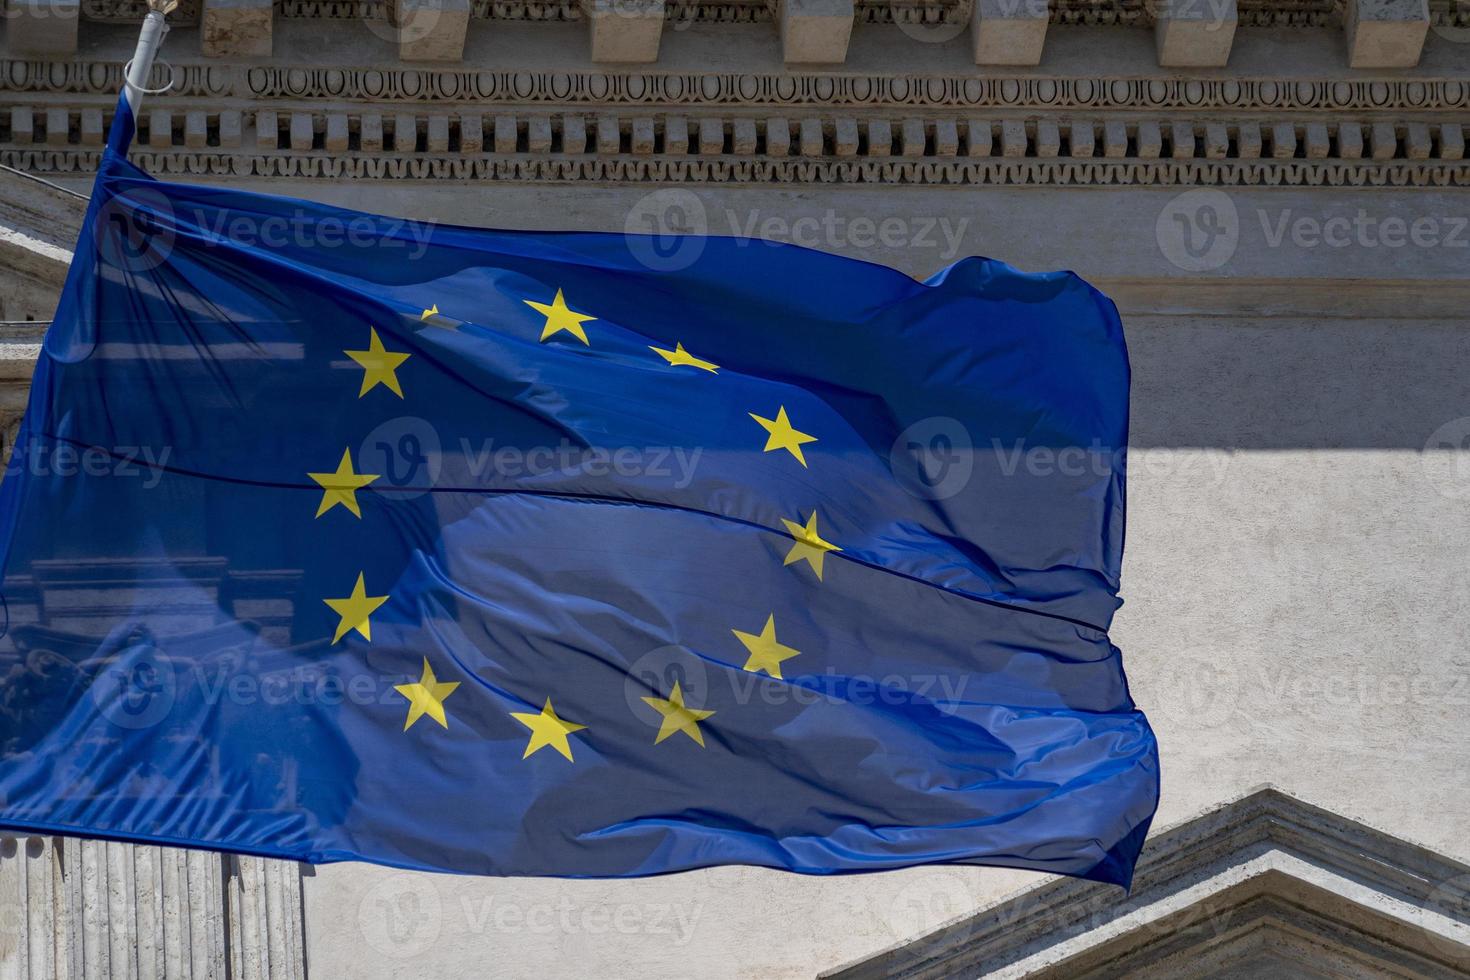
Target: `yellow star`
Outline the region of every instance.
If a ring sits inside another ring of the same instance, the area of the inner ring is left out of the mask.
[[[785,660],[800,655],[800,650],[779,643],[776,636],[773,613],[768,619],[761,633],[757,635],[737,630],[731,630],[749,652],[749,657],[743,669],[747,671],[758,672],[763,670],[773,677],[781,679],[781,663]]]
[[[426,321],[432,316],[440,314],[436,303],[429,308],[423,309],[420,316],[421,322]]]
[[[323,487],[323,497],[315,516],[320,517],[339,503],[356,516],[362,518],[355,494],[356,490],[366,486],[379,478],[379,475],[353,473],[349,449],[345,449],[337,470],[333,473],[307,473],[309,477]]]
[[[460,682],[439,682],[425,657],[421,678],[417,683],[396,685],[395,690],[409,700],[409,709],[403,730],[407,731],[420,718],[426,714],[447,730],[447,720],[443,704],[444,700],[460,686]]]
[[[551,304],[544,304],[529,300],[522,301],[547,317],[539,340],[543,342],[558,332],[564,330],[570,333],[586,345],[590,345],[582,323],[595,320],[595,317],[575,312],[568,307],[564,300],[562,290],[558,289]]]
[[[526,713],[512,712],[511,716],[530,730],[531,735],[522,759],[528,758],[543,747],[551,746],[569,761],[574,761],[567,735],[588,727],[569,722],[557,716],[548,696],[541,713]]]
[[[676,680],[668,700],[652,697],[643,697],[642,700],[663,715],[659,732],[654,743],[658,744],[675,733],[683,731],[703,748],[704,741],[697,722],[713,715],[715,711],[694,709],[686,706],[679,684]]]
[[[335,645],[348,631],[355,630],[365,639],[371,641],[369,616],[387,600],[388,596],[373,597],[366,594],[363,572],[359,574],[351,595],[347,598],[322,600],[341,618],[332,640]]]
[[[785,408],[781,406],[774,421],[749,412],[750,416],[768,431],[768,437],[763,451],[768,452],[779,449],[787,449],[805,468],[807,465],[801,448],[803,444],[818,441],[815,437],[799,431],[792,426],[787,416]]]
[[[709,361],[700,359],[690,354],[683,348],[682,343],[676,343],[676,348],[672,351],[654,346],[650,347],[672,366],[690,366],[716,374],[719,366]]]
[[[365,370],[359,394],[360,398],[381,383],[402,399],[403,393],[395,373],[397,368],[411,356],[406,353],[386,351],[375,329],[370,327],[370,341],[368,350],[349,350],[343,351]]]
[[[802,560],[809,561],[820,581],[823,573],[823,561],[827,551],[840,552],[842,549],[821,538],[817,530],[817,515],[814,509],[805,525],[782,517],[782,522],[795,541],[785,558],[783,565],[789,565]]]

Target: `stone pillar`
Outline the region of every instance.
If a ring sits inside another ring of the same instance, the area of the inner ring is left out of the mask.
[[[305,980],[303,913],[299,870],[294,863],[245,856],[225,857],[226,866],[230,873],[226,880],[226,903],[229,913],[230,980]]]
[[[219,855],[94,840],[50,839],[46,846],[58,854],[63,887],[55,937],[64,950],[60,975],[74,978],[151,977],[168,980],[225,980],[225,944]]]
[[[0,973],[18,980],[45,980],[72,975],[66,938],[69,933],[61,860],[53,839],[38,837],[0,838]]]
[[[294,863],[227,856],[212,852],[80,839],[18,836],[0,838],[0,976],[22,980],[83,980],[134,977],[156,980],[304,980],[305,972],[299,868]]]

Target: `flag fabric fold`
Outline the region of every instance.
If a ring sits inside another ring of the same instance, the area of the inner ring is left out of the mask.
[[[317,862],[359,859],[412,868],[503,875],[632,876],[735,863],[831,874],[946,862],[1028,868],[1127,884],[1157,801],[1158,751],[1106,632],[1119,602],[1129,364],[1113,304],[1073,274],[1023,274],[999,262],[967,258],[924,283],[871,264],[790,246],[718,237],[678,243],[678,263],[647,261],[671,242],[625,235],[508,232],[426,225],[266,195],[156,181],[125,161],[130,122],[121,106],[62,303],[47,337],[0,494],[3,704],[0,708],[0,827],[216,848]]]

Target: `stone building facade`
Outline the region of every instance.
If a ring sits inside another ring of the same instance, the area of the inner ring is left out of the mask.
[[[0,977],[318,978],[536,976],[1470,976],[1470,276],[1470,9],[1458,0],[350,0],[187,0],[176,10],[146,107],[132,157],[158,177],[258,189],[431,222],[666,233],[646,261],[677,268],[684,231],[794,241],[928,275],[965,254],[989,254],[1026,269],[1073,268],[1109,293],[1123,310],[1134,367],[1130,534],[1116,641],[1162,745],[1163,803],[1133,893],[1017,871],[943,868],[828,880],[734,867],[635,882],[493,880],[417,875],[355,864],[319,867],[76,840],[0,839]],[[9,0],[0,70],[0,386],[0,423],[14,431],[143,8],[133,0]],[[74,568],[46,584],[52,609],[86,574]]]

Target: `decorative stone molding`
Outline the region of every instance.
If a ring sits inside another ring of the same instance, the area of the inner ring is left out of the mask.
[[[111,842],[32,836],[0,839],[0,973],[26,980],[126,976],[180,980],[306,980],[299,872],[295,864],[206,852]]]
[[[1345,22],[1345,0],[1238,0],[1238,16],[1243,26],[1341,28]],[[974,0],[854,0],[857,23],[962,26],[969,24]],[[1048,0],[1048,17],[1052,24],[1137,27],[1154,25],[1161,6],[1148,0]],[[667,20],[689,23],[754,23],[775,21],[777,0],[667,0],[664,13]],[[567,22],[585,19],[585,0],[471,0],[471,19],[517,22]],[[284,20],[349,20],[389,22],[388,0],[275,0],[276,14]],[[144,0],[82,0],[80,11],[83,20],[113,23],[140,22],[146,9]],[[1460,0],[1429,0],[1430,24],[1441,27],[1470,27],[1470,9]],[[202,0],[183,0],[168,20],[177,27],[199,24]]]
[[[1318,976],[1470,978],[1470,867],[1267,787],[1150,838],[1143,851],[1131,893],[1096,883],[1065,879],[1036,887],[946,925],[933,933],[824,975],[832,980],[982,976],[1083,980],[1106,977],[1199,978],[1218,976]],[[1304,960],[1311,970],[1291,968]]]
[[[360,68],[195,62],[176,65],[174,92],[149,102],[134,149],[139,163],[156,174],[185,177],[398,178],[551,182],[594,181],[728,183],[1064,184],[1466,186],[1470,178],[1463,147],[1470,118],[1470,78],[1327,78],[1055,77],[1007,74],[861,74],[830,72],[509,71],[445,66]],[[41,173],[84,174],[95,168],[122,67],[110,61],[0,62],[0,162]]]
[[[825,106],[786,114],[728,116],[702,112],[575,110],[561,112],[463,107],[458,111],[426,111],[409,102],[394,112],[364,107],[326,112],[300,103],[250,111],[166,106],[160,99],[141,121],[133,158],[156,175],[487,179],[521,181],[831,182],[929,184],[1316,184],[1470,186],[1470,164],[1464,160],[1465,126],[1452,114],[1396,123],[1365,114],[1271,121],[1244,115],[1090,115],[1079,112],[1037,122],[1003,112],[987,115],[964,112],[909,114],[871,108],[859,115]],[[16,106],[8,134],[0,120],[0,161],[33,172],[85,173],[96,165],[102,132],[80,126],[82,110]],[[1047,93],[1077,98],[1077,79]],[[719,102],[722,90],[701,86],[700,94]],[[1249,85],[1236,88],[1237,101],[1249,94]]]
[[[813,70],[763,72],[514,70],[459,65],[333,66],[177,59],[170,95],[151,100],[137,139],[138,162],[159,174],[184,177],[393,178],[541,182],[836,183],[923,184],[1466,186],[1464,143],[1470,120],[1470,77],[1332,77],[1057,76],[1007,72],[859,73]],[[0,61],[0,162],[43,173],[82,174],[94,169],[122,72],[116,60]],[[1133,0],[1098,0],[1092,9],[1153,18],[1163,60],[1224,58],[1228,43],[1207,54],[1188,38],[1199,23],[1174,23],[1168,9]],[[950,0],[857,0],[858,20],[879,10],[900,17],[969,13]],[[1315,18],[1331,7],[1331,0],[1292,0],[1296,12]],[[651,56],[656,37],[651,35],[616,56]],[[731,0],[743,9],[774,7],[774,0]],[[1064,13],[1083,0],[1053,0],[1051,16]],[[1263,0],[1236,0],[1242,19]]]
[[[1418,113],[1441,110],[1470,115],[1470,78],[1212,78],[1100,76],[1057,77],[1001,74],[867,74],[795,72],[527,71],[427,67],[353,68],[183,63],[175,64],[175,88],[149,105],[181,106],[191,97],[258,101],[279,99],[456,104],[683,107],[688,106],[905,108],[943,110],[991,109],[1036,112],[1079,110],[1300,113],[1337,114],[1348,111]],[[51,93],[74,98],[92,96],[89,105],[110,110],[122,83],[121,63],[83,60],[51,62],[0,59],[0,93]],[[0,94],[4,105],[16,106],[18,99]]]
[[[146,0],[81,0],[81,15],[86,20],[111,23],[129,22],[134,23],[141,22],[147,11]],[[190,26],[200,23],[203,0],[180,0],[178,7],[168,15],[168,21],[171,25]]]
[[[811,160],[641,160],[613,157],[574,159],[551,157],[544,160],[473,160],[398,158],[341,160],[322,157],[237,157],[202,160],[135,152],[132,159],[152,173],[172,177],[262,177],[288,179],[379,179],[505,181],[545,183],[585,182],[654,183],[921,185],[962,186],[988,185],[1141,186],[1263,186],[1470,187],[1470,175],[1464,167],[1447,168],[1422,164],[1379,165],[1370,161],[1331,165],[1301,161],[1212,162],[1148,161],[1065,161],[1003,160],[935,162]],[[44,171],[64,162],[79,173],[96,166],[96,158],[68,157],[65,161],[39,153],[13,156],[0,149],[0,159]]]

